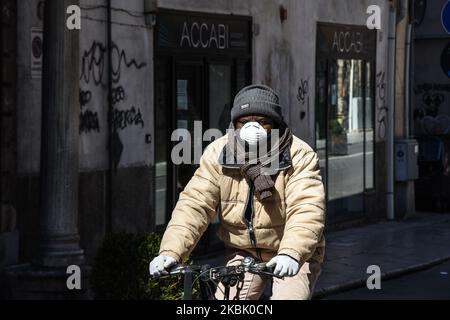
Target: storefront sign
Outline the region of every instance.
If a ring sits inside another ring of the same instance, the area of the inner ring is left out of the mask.
[[[180,41],[179,48],[198,48],[209,49],[213,48],[218,49],[226,49],[229,47],[228,36],[229,38],[228,26],[224,24],[217,24],[217,25],[213,23],[209,24],[205,22],[200,23],[196,22],[191,23],[186,21],[183,24],[183,28]]]
[[[250,26],[249,19],[232,17],[228,16],[207,15],[184,13],[159,13],[157,17],[157,26],[156,39],[157,49],[163,50],[172,49],[176,49],[190,51],[213,51],[225,53],[228,51],[240,51],[248,53],[250,49],[249,32]]]
[[[363,48],[362,33],[357,31],[335,31],[333,37],[332,52],[344,53],[354,53],[358,54],[361,53]]]
[[[334,24],[322,23],[317,24],[317,41],[318,55],[321,57],[329,57],[345,59],[365,59],[369,60],[375,58],[376,50],[376,30],[370,30],[363,26],[355,26]]]

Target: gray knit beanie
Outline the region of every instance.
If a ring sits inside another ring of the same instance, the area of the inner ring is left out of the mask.
[[[239,118],[243,116],[254,115],[258,115],[267,116],[279,124],[283,121],[280,104],[279,103],[279,98],[276,92],[268,86],[258,84],[256,85],[252,85],[245,87],[239,91],[235,97],[232,110],[231,111],[231,120],[233,123]]]

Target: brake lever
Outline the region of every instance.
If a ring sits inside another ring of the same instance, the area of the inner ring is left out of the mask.
[[[284,276],[281,276],[274,274],[275,266],[269,267],[266,266],[268,265],[264,262],[262,263],[255,264],[250,268],[251,272],[253,272],[259,274],[263,274],[269,276],[275,277],[279,279],[284,279]]]
[[[152,280],[156,280],[164,278],[167,278],[173,275],[180,274],[184,272],[185,266],[181,265],[175,265],[165,270],[164,269],[165,273],[155,276],[156,275],[151,275],[150,278]]]
[[[279,279],[284,279],[284,276],[277,275],[272,272],[268,271],[256,270],[258,271],[253,272],[253,273],[266,275],[268,276],[275,277]]]

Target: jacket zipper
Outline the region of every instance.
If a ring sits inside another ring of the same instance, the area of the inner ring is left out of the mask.
[[[244,209],[243,216],[247,226],[250,241],[253,248],[256,249],[257,254],[258,258],[262,261],[260,249],[257,248],[257,244],[256,237],[254,231],[253,221],[254,217],[254,188],[253,184],[251,184],[249,190],[249,194],[247,198],[246,205]],[[245,217],[245,213],[250,199],[252,205],[251,209],[251,217],[250,221]]]
[[[249,237],[252,247],[256,248],[256,240],[254,236],[254,232],[252,220],[253,220],[253,186],[251,183],[247,183],[249,184],[249,191],[247,197],[245,206],[243,211],[242,216],[246,224]],[[251,217],[250,222],[245,215],[249,204],[249,201],[252,201],[252,210]]]

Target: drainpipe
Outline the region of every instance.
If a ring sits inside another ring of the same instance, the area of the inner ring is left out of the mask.
[[[415,27],[418,22],[415,18],[415,10],[414,5],[415,1],[408,1],[409,11],[409,17],[410,21],[408,27],[408,35],[407,41],[409,42],[406,49],[407,57],[407,66],[408,70],[407,77],[405,80],[407,82],[408,86],[406,93],[408,98],[408,103],[411,104],[411,108],[408,109],[408,125],[407,138],[411,137],[414,130],[414,120],[410,111],[413,110],[412,89],[414,81],[414,39]]]
[[[394,129],[395,121],[394,123],[395,93],[395,56],[396,52],[395,48],[396,40],[396,12],[395,7],[391,5],[389,12],[388,50],[388,74],[387,78],[388,84],[388,105],[389,107],[387,112],[388,122],[386,139],[386,156],[387,178],[387,220],[394,220],[395,216],[394,209]]]
[[[405,106],[404,113],[404,125],[405,135],[406,139],[410,139],[411,135],[410,134],[410,112],[411,90],[411,80],[410,76],[411,66],[411,54],[412,28],[412,24],[408,24],[406,37],[405,48],[406,57],[405,60],[405,73],[404,77],[405,85],[405,95],[404,102]]]

